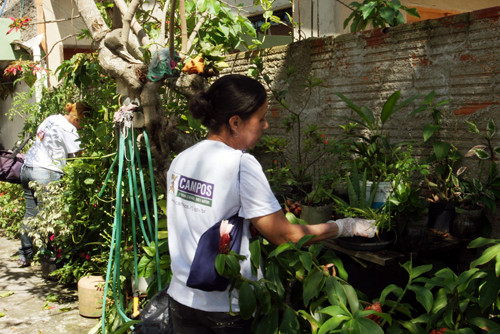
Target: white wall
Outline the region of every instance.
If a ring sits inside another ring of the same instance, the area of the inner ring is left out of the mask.
[[[0,147],[3,147],[5,149],[11,149],[16,143],[19,139],[19,135],[24,125],[24,120],[19,117],[15,117],[11,122],[5,114],[11,109],[13,100],[12,97],[9,97],[5,101],[0,102]],[[29,87],[23,82],[17,85],[16,92],[23,91],[28,91]],[[34,102],[34,98],[30,100],[30,104]]]

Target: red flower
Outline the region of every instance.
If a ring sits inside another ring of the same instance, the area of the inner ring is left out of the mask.
[[[228,220],[224,220],[221,222],[220,229],[219,250],[220,255],[221,254],[228,254],[230,249],[230,234],[229,234],[233,227],[233,225],[229,225]]]
[[[31,21],[31,18],[26,17],[14,19],[15,18],[11,17],[9,18],[14,22],[9,25],[10,29],[11,28],[7,33],[8,34],[10,34],[15,28],[16,32],[20,29],[23,29],[27,27],[29,21]]]
[[[380,303],[378,302],[376,302],[372,304],[367,306],[365,309],[366,310],[373,310],[379,313],[382,313],[382,308]],[[380,324],[381,317],[375,314],[371,314],[365,317],[374,321],[378,324]]]
[[[436,329],[432,330],[429,334],[442,334],[448,331],[450,329],[446,328],[439,328],[441,329]]]

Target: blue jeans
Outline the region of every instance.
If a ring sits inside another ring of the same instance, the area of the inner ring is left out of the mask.
[[[47,185],[49,183],[60,179],[64,174],[44,168],[38,167],[30,167],[23,165],[21,171],[21,183],[24,189],[26,205],[26,209],[24,219],[36,216],[38,212],[37,206],[41,203],[34,195],[34,190],[29,187],[29,181],[35,181],[43,185]],[[24,222],[21,226],[20,238],[21,240],[21,246],[19,249],[19,256],[27,259],[31,259],[33,255],[33,247],[32,238],[28,236],[29,228]]]

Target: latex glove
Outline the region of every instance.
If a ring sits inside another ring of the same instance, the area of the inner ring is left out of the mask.
[[[371,220],[359,218],[346,218],[342,219],[336,220],[331,220],[326,223],[335,223],[338,227],[339,231],[337,237],[347,237],[360,236],[368,238],[374,237],[376,232],[377,232],[377,228],[374,224],[376,220]]]

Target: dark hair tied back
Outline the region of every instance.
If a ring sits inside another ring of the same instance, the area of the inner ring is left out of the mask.
[[[210,131],[218,132],[221,127],[228,124],[231,117],[237,115],[243,120],[249,119],[265,102],[267,98],[267,94],[264,87],[255,79],[243,75],[235,74],[231,74],[222,77],[215,81],[206,92],[195,94],[190,100],[189,105],[189,109],[194,118],[201,119],[203,125],[207,127]]]

